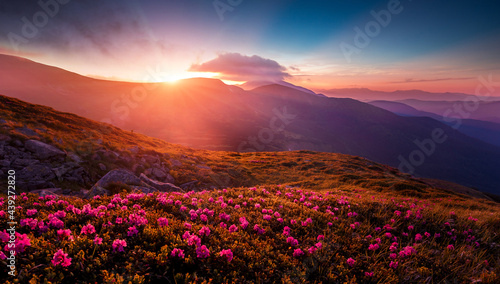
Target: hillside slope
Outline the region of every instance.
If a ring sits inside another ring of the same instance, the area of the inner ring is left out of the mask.
[[[372,162],[363,158],[340,154],[305,151],[242,153],[218,151],[197,150],[166,142],[73,115],[56,111],[48,107],[30,104],[0,95],[0,162],[3,178],[9,169],[33,174],[25,168],[36,162],[50,176],[50,180],[38,175],[31,176],[28,180],[34,184],[23,185],[23,180],[18,180],[18,185],[26,191],[51,187],[75,190],[88,189],[109,171],[115,169],[126,169],[137,175],[143,174],[163,182],[170,182],[187,189],[222,188],[228,187],[279,184],[294,186],[306,186],[312,189],[326,189],[334,187],[345,187],[360,186],[377,190],[422,197],[435,193],[443,192],[428,185],[426,181],[401,173],[397,169]],[[40,159],[25,148],[28,140],[42,141],[63,151],[62,155],[48,159]],[[489,199],[479,192],[470,189],[478,197]],[[41,184],[36,183],[35,177],[40,177]],[[75,180],[74,171],[81,177]],[[65,173],[61,175],[61,169],[66,169]]]

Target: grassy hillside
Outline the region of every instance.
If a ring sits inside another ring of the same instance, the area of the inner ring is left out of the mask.
[[[79,156],[83,160],[81,164],[88,171],[95,182],[108,171],[98,168],[98,163],[105,163],[109,169],[118,168],[130,168],[142,158],[148,155],[155,155],[170,168],[170,173],[175,179],[177,185],[197,181],[198,189],[283,184],[281,185],[302,186],[312,189],[349,188],[365,187],[380,191],[389,191],[397,194],[424,197],[451,193],[445,189],[453,190],[456,186],[439,186],[431,185],[427,182],[399,172],[394,168],[372,162],[363,158],[341,154],[306,151],[296,151],[267,153],[243,153],[199,150],[168,143],[162,140],[123,130],[113,126],[97,122],[71,114],[59,112],[45,106],[30,104],[4,96],[0,96],[0,118],[4,121],[0,126],[0,134],[11,139],[7,142],[11,144],[28,139],[37,139],[57,147],[70,154]],[[55,182],[57,186],[68,187],[75,190],[86,189],[93,184],[79,185]],[[112,159],[108,156],[102,154],[97,162],[95,158],[95,153],[101,151],[112,151],[120,157]],[[478,196],[486,197],[476,191],[469,189]],[[27,135],[25,129],[31,130],[31,135]]]

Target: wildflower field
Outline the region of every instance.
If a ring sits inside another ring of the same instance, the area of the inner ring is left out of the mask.
[[[33,194],[20,194],[16,201],[16,217],[19,224],[16,228],[16,277],[8,277],[7,245],[11,235],[7,230],[1,229],[0,242],[4,250],[0,253],[1,279],[6,283],[62,283],[305,283],[468,283],[472,282],[500,283],[500,217],[498,205],[492,202],[484,202],[452,195],[422,199],[363,189],[335,189],[315,191],[283,186],[270,186],[255,188],[238,188],[197,192],[143,193],[124,192],[110,196],[97,196],[90,200],[50,195],[43,197]],[[0,210],[0,223],[7,224],[8,213]],[[2,209],[7,200],[4,196],[0,202]]]

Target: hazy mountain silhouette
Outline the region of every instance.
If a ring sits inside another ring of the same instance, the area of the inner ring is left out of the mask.
[[[418,110],[428,112],[434,113],[440,116],[446,116],[451,118],[456,117],[463,119],[473,119],[492,122],[496,123],[500,123],[500,98],[496,98],[492,97],[484,100],[485,101],[478,101],[478,105],[476,107],[475,102],[467,100],[449,101],[429,101],[412,99],[402,100],[397,100],[397,101],[413,107]]]
[[[316,90],[330,97],[347,98],[351,98],[362,101],[385,100],[391,101],[411,99],[415,99],[429,101],[457,101],[464,100],[471,95],[460,93],[452,93],[448,92],[444,93],[435,93],[418,90],[399,90],[391,92],[377,91],[364,88],[343,88],[339,89]]]
[[[384,101],[371,101],[369,104],[388,110],[396,114],[404,116],[429,117],[435,119],[455,128],[459,131],[467,135],[500,147],[500,124],[492,122],[472,119],[461,119],[459,123],[455,118],[453,121],[445,120],[442,116],[429,112],[421,111],[400,102]]]

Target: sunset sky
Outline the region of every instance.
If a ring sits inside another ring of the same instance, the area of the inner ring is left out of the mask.
[[[167,81],[191,77],[214,77],[230,81],[265,80],[283,80],[315,90],[334,88],[366,88],[388,91],[413,89],[473,93],[479,77],[491,75],[500,82],[500,22],[498,1],[389,0],[379,1],[346,0],[338,1],[305,1],[275,0],[271,1],[229,0],[129,1],[41,0],[48,5],[44,8],[35,1],[0,1],[0,53],[22,56],[45,64],[54,65],[83,75],[116,80],[147,81]],[[359,40],[355,44],[355,37],[360,28],[368,36],[370,43]],[[353,51],[347,56],[341,47]],[[377,13],[382,24],[375,22]]]

